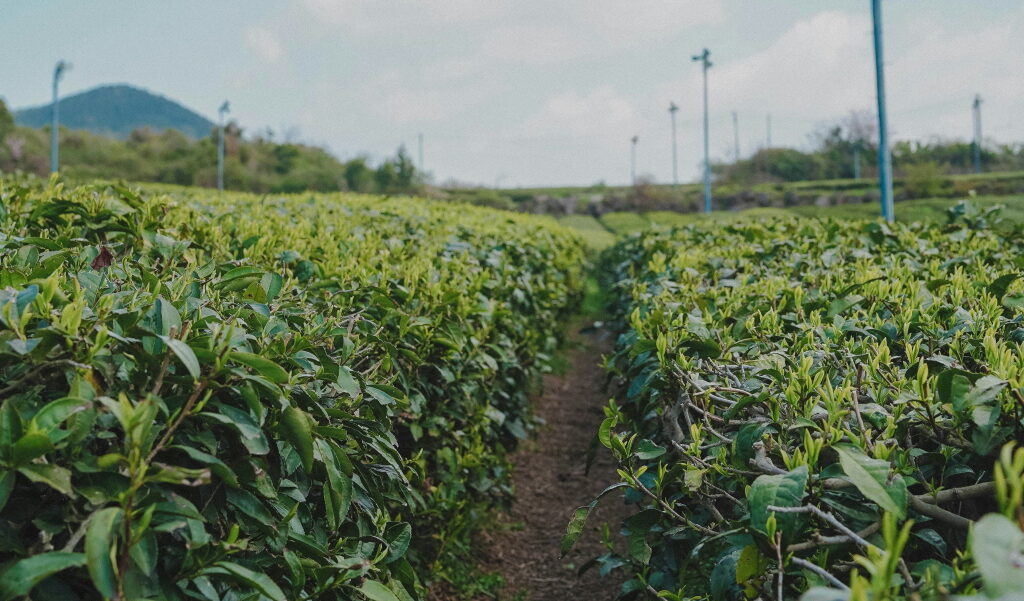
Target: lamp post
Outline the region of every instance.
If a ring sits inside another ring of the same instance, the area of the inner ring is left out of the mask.
[[[53,76],[52,89],[52,112],[51,135],[51,146],[50,169],[51,173],[57,173],[59,169],[58,154],[59,156],[59,113],[59,96],[58,89],[59,83],[65,72],[70,69],[71,64],[61,60],[56,64]]]
[[[225,146],[225,115],[230,111],[229,102],[225,101],[219,108],[219,130],[218,147],[217,180],[217,185],[218,191],[223,191],[224,187],[224,168]]]
[[[678,186],[678,172],[677,147],[676,113],[680,109],[674,102],[670,102],[669,112],[671,117],[672,168],[673,185]]]
[[[711,188],[711,176],[709,158],[709,136],[708,103],[707,71],[712,65],[709,59],[710,53],[708,49],[704,48],[702,54],[693,56],[691,60],[701,62],[703,71],[703,113],[704,155],[704,211],[710,214],[712,205]]]
[[[638,136],[634,135],[631,139],[631,181],[633,186],[636,186],[637,181],[636,174],[636,151],[638,140]]]
[[[882,216],[886,221],[893,221],[894,216],[891,156],[887,138],[888,134],[884,80],[883,46],[881,0],[872,0],[873,32],[876,84],[876,97],[877,103],[879,143],[878,154],[880,195]]]

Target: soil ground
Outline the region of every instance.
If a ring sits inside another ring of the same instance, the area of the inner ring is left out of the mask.
[[[535,400],[534,411],[544,422],[533,439],[526,442],[511,456],[516,499],[508,514],[500,516],[499,523],[482,535],[481,569],[502,574],[506,582],[502,601],[601,601],[614,599],[621,583],[615,576],[601,577],[596,567],[577,577],[576,570],[585,562],[605,552],[600,540],[601,524],[607,522],[614,534],[629,511],[617,490],[606,496],[590,516],[585,531],[566,558],[559,558],[559,545],[573,510],[588,503],[608,485],[618,481],[613,456],[600,444],[589,475],[585,474],[586,456],[592,440],[603,418],[603,409],[609,397],[603,390],[605,375],[600,365],[601,357],[612,348],[611,334],[602,329],[581,334],[576,326],[570,333],[570,349],[567,353],[568,368],[563,373],[545,375],[542,395]]]

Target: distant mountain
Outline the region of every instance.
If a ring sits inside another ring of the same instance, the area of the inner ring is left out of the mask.
[[[156,130],[175,129],[194,139],[209,135],[214,123],[197,113],[173,101],[145,90],[125,85],[107,85],[66,97],[60,99],[59,116],[61,126],[124,139],[135,129],[146,127]],[[15,122],[19,125],[38,128],[51,123],[51,105],[46,105],[14,111]]]

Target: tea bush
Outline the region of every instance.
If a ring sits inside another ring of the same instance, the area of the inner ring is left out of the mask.
[[[181,599],[294,601],[312,599],[406,600],[423,597],[425,576],[445,563],[486,509],[509,494],[504,451],[528,430],[527,393],[557,342],[551,333],[580,298],[581,241],[549,220],[444,204],[339,195],[269,197],[182,191],[172,195],[143,193],[120,186],[67,188],[59,183],[7,178],[0,187],[0,599]]]
[[[931,599],[982,592],[993,598],[1024,590],[1022,513],[1024,450],[1013,451],[1012,441],[1021,441],[1024,398],[1024,288],[1020,284],[1024,240],[1016,233],[986,229],[994,215],[957,207],[946,226],[773,219],[760,224],[692,226],[667,232],[646,232],[620,242],[605,255],[624,332],[607,366],[618,387],[597,437],[619,460],[620,487],[637,511],[622,524],[628,550],[596,559],[604,571],[626,566],[632,575],[622,592],[676,599],[793,599],[806,592],[806,599]],[[568,549],[581,531],[592,504],[576,511],[563,544]]]

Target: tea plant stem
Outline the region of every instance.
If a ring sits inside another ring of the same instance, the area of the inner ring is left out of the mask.
[[[88,369],[88,365],[81,364],[71,360],[58,360],[44,363],[33,368],[20,378],[14,382],[0,389],[0,397],[6,396],[16,391],[42,373],[47,370],[63,367],[74,367]]]
[[[812,505],[808,504],[803,506],[795,507],[784,507],[771,505],[767,506],[767,510],[782,513],[811,513],[827,522],[845,535],[850,540],[866,548],[878,548],[857,533],[840,522],[835,516]]]
[[[952,526],[962,529],[967,529],[971,526],[972,521],[955,513],[943,509],[937,505],[929,504],[917,496],[909,496],[910,506],[916,511],[922,514],[944,522]]]
[[[813,540],[800,543],[796,543],[787,547],[787,552],[796,552],[813,549],[822,546],[829,546],[849,543],[855,541],[845,534],[844,535],[828,536],[823,536],[819,535]],[[878,531],[881,526],[881,522],[875,522],[857,533],[858,537],[866,537],[871,535]]]
[[[205,380],[199,382],[174,421],[167,429],[159,441],[153,448],[147,456],[146,463],[149,463],[163,448],[169,441],[173,434],[183,421],[191,412],[199,398],[206,388],[207,384]]]
[[[934,504],[940,504],[944,503],[994,495],[996,490],[996,483],[993,481],[956,488],[945,489],[934,494],[929,494],[915,495],[917,499],[925,503]]]
[[[810,571],[820,576],[827,581],[833,586],[843,591],[849,591],[850,589],[834,576],[819,566],[809,561],[794,556],[789,560],[794,564]]]
[[[674,518],[692,528],[698,530],[707,535],[718,535],[716,531],[691,521],[687,518],[676,511],[672,506],[646,487],[638,479],[633,479],[632,485],[636,487],[642,492],[660,505]]]
[[[782,533],[776,531],[774,543],[778,568],[777,577],[777,601],[784,601],[784,577],[783,558],[781,538]]]

